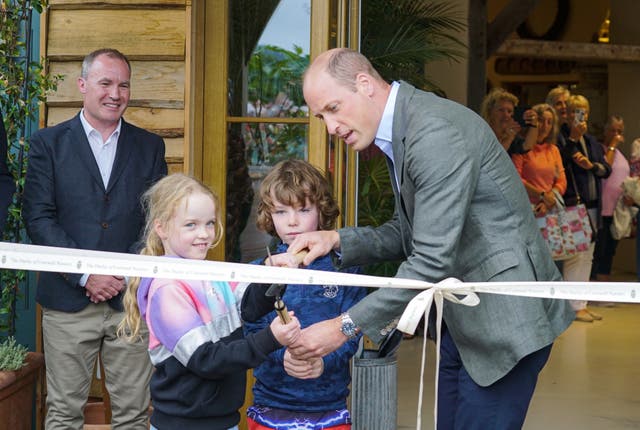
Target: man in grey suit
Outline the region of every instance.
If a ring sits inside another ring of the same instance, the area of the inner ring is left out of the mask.
[[[299,235],[290,247],[290,254],[308,248],[304,264],[332,250],[340,250],[342,266],[360,265],[388,260],[403,260],[395,276],[437,282],[451,276],[466,281],[502,281],[561,280],[534,220],[526,193],[514,167],[484,120],[463,106],[419,90],[404,82],[389,84],[382,79],[363,55],[347,49],[333,49],[318,56],[306,72],[303,87],[305,98],[313,114],[324,121],[330,134],[338,136],[357,152],[374,143],[387,156],[395,197],[395,213],[393,219],[379,227],[348,228]],[[445,328],[441,347],[438,429],[521,429],[540,369],[547,361],[553,341],[573,321],[573,314],[565,301],[481,294],[479,306],[473,307],[446,303],[444,311]],[[318,323],[304,330],[300,339],[290,350],[299,365],[308,358],[326,355],[360,331],[379,343],[395,324],[416,290],[379,289],[338,318]]]
[[[126,56],[114,49],[102,49],[85,56],[77,86],[83,97],[83,109],[74,118],[50,128],[40,130],[32,136],[24,192],[24,215],[27,231],[33,243],[39,245],[118,252],[135,252],[145,220],[139,197],[149,186],[167,173],[164,142],[160,137],[125,122],[122,117],[129,101],[131,68]],[[130,344],[116,336],[116,329],[123,316],[121,299],[126,280],[121,276],[43,272],[39,276],[36,298],[43,309],[43,334],[47,381],[47,406],[46,429],[83,429],[83,409],[87,399],[96,356],[100,353],[106,376],[105,382],[112,401],[112,429],[148,429],[149,384],[152,369],[145,340]]]

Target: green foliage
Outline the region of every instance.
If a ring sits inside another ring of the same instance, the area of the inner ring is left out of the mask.
[[[378,72],[387,80],[404,80],[420,88],[427,90],[437,90],[438,86],[425,75],[425,65],[430,62],[440,60],[458,61],[464,56],[465,44],[456,37],[455,33],[465,29],[465,18],[456,10],[456,6],[443,1],[436,2],[428,0],[363,0],[362,5],[362,29],[361,52],[368,57]]]
[[[369,151],[359,159],[359,185],[358,226],[379,226],[393,217],[395,204],[394,195],[387,166],[385,157],[376,152]],[[365,273],[378,276],[395,276],[399,262],[383,262],[385,263],[372,264],[364,268]]]
[[[249,61],[248,70],[248,116],[294,118],[307,116],[301,85],[303,72],[309,63],[309,56],[304,54],[302,48],[296,47],[291,51],[272,45],[260,45],[254,51]],[[251,165],[273,165],[282,160],[292,158],[305,158],[306,128],[298,124],[251,123],[243,125],[243,137],[247,150],[247,158]]]
[[[440,60],[456,61],[463,57],[465,45],[453,35],[465,28],[464,19],[453,6],[444,2],[433,2],[429,0],[362,0],[362,30],[361,51],[370,61],[383,78],[389,81],[404,80],[419,88],[436,91],[438,86],[427,78],[425,68],[429,62]],[[391,219],[394,209],[394,198],[389,174],[384,156],[380,153],[369,153],[359,158],[358,224],[362,226],[378,226]],[[388,262],[365,267],[365,273],[381,276],[392,276],[397,272],[398,262]]]
[[[22,219],[22,192],[27,163],[26,156],[28,148],[27,124],[36,119],[39,111],[39,104],[45,101],[47,93],[55,90],[62,77],[49,75],[46,71],[46,63],[43,58],[38,62],[31,61],[31,25],[33,11],[41,12],[47,5],[47,0],[1,0],[0,5],[0,107],[3,112],[5,126],[7,133],[9,153],[7,159],[8,167],[16,182],[16,193],[8,214],[3,240],[9,242],[20,242],[24,234],[24,225]],[[19,295],[19,285],[27,278],[24,271],[1,270],[0,275],[0,331],[6,332],[10,335],[14,333],[15,307],[16,300]]]
[[[260,45],[253,52],[249,61],[248,74],[248,84],[249,100],[253,102],[260,101],[264,103],[274,102],[280,93],[284,93],[293,104],[297,106],[304,105],[301,77],[309,63],[309,55],[305,55],[301,47],[295,46],[293,51],[272,45]]]
[[[27,348],[23,345],[17,344],[14,337],[11,336],[0,344],[0,371],[14,371],[19,369],[24,366],[26,357],[28,352]]]

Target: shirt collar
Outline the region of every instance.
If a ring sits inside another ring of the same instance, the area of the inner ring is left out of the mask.
[[[87,120],[84,115],[84,107],[80,113],[80,117],[81,123],[85,132],[85,135],[89,138],[91,134],[95,132],[102,140],[101,134],[98,130],[93,127]],[[122,119],[119,119],[118,124],[116,128],[110,136],[102,143],[107,143],[113,137],[117,142],[121,128],[122,123]]]
[[[374,143],[386,154],[392,158],[391,144],[392,142],[392,133],[393,119],[396,99],[399,87],[399,83],[394,81],[391,86],[391,88],[376,135]]]

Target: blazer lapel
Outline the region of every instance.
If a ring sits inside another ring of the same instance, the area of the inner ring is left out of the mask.
[[[94,180],[104,189],[104,185],[102,179],[95,157],[92,151],[80,119],[81,112],[76,118],[70,130],[71,134],[72,145],[77,149],[76,153]]]
[[[129,139],[130,133],[128,133],[129,125],[122,118],[122,123],[118,140],[115,158],[111,174],[109,180],[107,190],[108,193],[125,170],[125,168],[131,157],[132,148],[135,143]]]
[[[402,234],[407,240],[402,241],[405,254],[409,255],[412,251],[409,246],[411,242],[412,229],[413,199],[414,186],[410,182],[405,180],[405,155],[406,123],[408,103],[415,88],[401,81],[394,109],[394,114],[392,136],[392,145],[395,167],[399,183],[399,190],[395,193],[396,201],[396,208],[400,221],[400,226]]]
[[[413,87],[401,81],[396,100],[394,111],[392,135],[392,146],[395,166],[399,182],[400,189],[402,189],[402,185],[404,181],[404,172],[405,150],[404,142],[405,140],[407,100],[410,98]]]

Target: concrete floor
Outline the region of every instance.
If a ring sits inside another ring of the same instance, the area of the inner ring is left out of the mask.
[[[554,345],[549,362],[540,375],[539,380],[524,427],[525,430],[553,430],[557,429],[606,430],[640,429],[640,304],[619,304],[614,307],[591,307],[604,316],[603,320],[592,323],[575,322],[558,339]],[[398,355],[398,429],[416,429],[416,418],[422,337],[417,337],[402,342]],[[433,342],[427,342],[428,349],[425,376],[425,388],[422,412],[422,429],[433,429],[433,400],[435,356]]]

